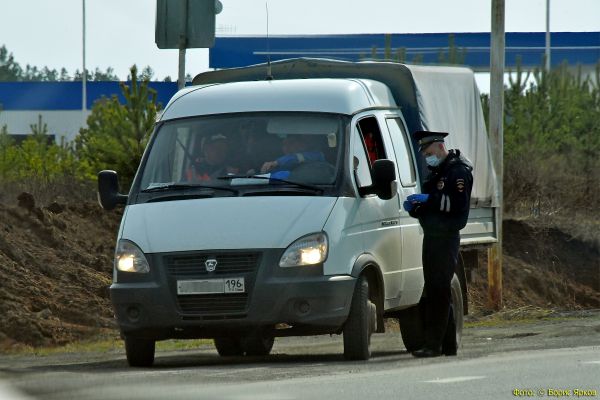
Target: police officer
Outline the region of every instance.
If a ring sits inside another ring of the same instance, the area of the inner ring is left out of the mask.
[[[470,207],[470,198],[473,180],[472,173],[472,164],[457,150],[447,150],[443,139],[449,134],[444,132],[416,131],[414,137],[431,173],[423,185],[423,193],[408,196],[402,207],[413,217],[417,218],[424,231],[422,254],[425,290],[424,306],[425,310],[424,326],[425,330],[425,340],[424,347],[411,353],[416,357],[434,357],[442,355],[457,355],[456,330],[452,306],[451,283],[458,260],[460,239],[459,232],[466,224]]]

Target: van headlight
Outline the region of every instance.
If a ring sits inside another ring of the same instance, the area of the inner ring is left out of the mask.
[[[327,235],[323,232],[309,235],[300,238],[291,244],[285,251],[280,260],[279,265],[281,267],[290,267],[312,265],[321,264],[326,260],[328,252],[328,242]]]
[[[122,272],[137,273],[148,273],[150,270],[146,257],[136,244],[130,241],[121,239],[118,243],[115,255],[114,265],[117,270]]]

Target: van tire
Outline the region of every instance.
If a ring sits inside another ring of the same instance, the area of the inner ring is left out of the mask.
[[[454,312],[454,324],[456,327],[456,347],[459,348],[460,346],[460,342],[462,339],[462,333],[464,321],[463,309],[463,294],[461,285],[460,280],[456,274],[452,278],[451,288],[452,292],[452,309]]]
[[[425,343],[424,340],[425,332],[424,325],[424,307],[422,302],[415,306],[399,312],[398,317],[401,335],[405,347],[408,352],[412,352],[423,347]],[[460,345],[462,337],[463,323],[464,325],[462,288],[458,276],[454,274],[451,284],[452,305],[456,330],[456,342],[454,342],[448,330],[448,335],[444,338],[443,349],[445,353],[454,354]]]
[[[271,351],[274,343],[274,336],[267,336],[260,334],[255,334],[242,338],[241,343],[241,347],[247,356],[264,356],[269,355]]]
[[[424,344],[424,308],[422,302],[417,305],[398,312],[398,320],[400,328],[400,331],[403,343],[406,349],[409,353],[422,348]]]
[[[133,367],[149,367],[153,365],[155,354],[155,341],[151,339],[145,339],[129,336],[125,336],[125,347],[128,364]]]
[[[223,337],[214,338],[214,344],[217,351],[220,356],[224,357],[243,356],[244,351],[241,345],[241,341],[239,338]]]
[[[376,321],[377,317],[375,304],[370,301],[369,296],[369,287],[366,275],[361,275],[357,280],[352,299],[349,315],[343,329],[344,357],[348,360],[367,360],[371,357],[370,342],[371,335],[376,329]]]

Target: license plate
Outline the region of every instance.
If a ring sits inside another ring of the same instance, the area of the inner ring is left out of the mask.
[[[177,281],[177,295],[209,294],[228,293],[241,293],[245,292],[245,282],[243,277],[237,278],[216,279],[204,280],[189,280]]]

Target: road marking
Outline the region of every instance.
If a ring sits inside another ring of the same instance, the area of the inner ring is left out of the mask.
[[[585,361],[581,363],[583,364],[600,364],[600,360],[598,361]]]
[[[457,377],[438,379],[426,381],[423,382],[427,383],[450,383],[463,382],[473,380],[477,380],[487,378],[484,376],[465,376],[461,377]]]

